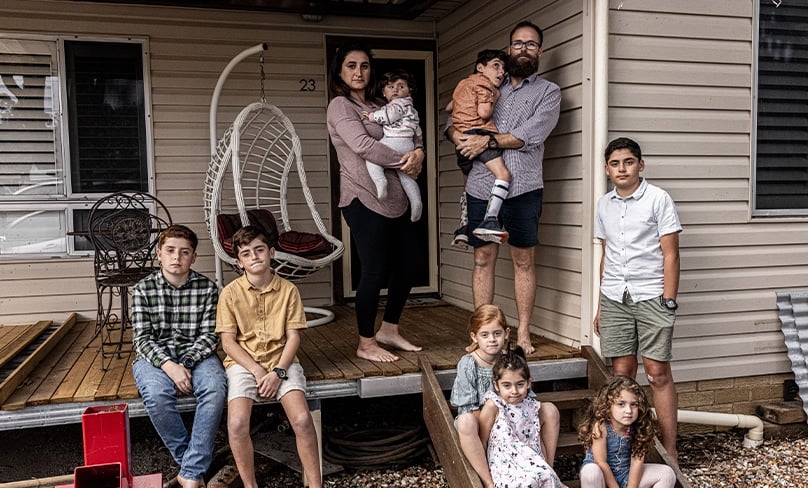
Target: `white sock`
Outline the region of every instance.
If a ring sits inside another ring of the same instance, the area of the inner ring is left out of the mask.
[[[509,182],[504,180],[496,179],[489,198],[486,211],[486,218],[492,216],[497,217],[503,202],[507,196],[509,188]]]

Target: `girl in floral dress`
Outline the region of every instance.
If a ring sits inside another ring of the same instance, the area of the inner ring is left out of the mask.
[[[541,429],[539,420],[540,402],[527,394],[531,391],[530,372],[525,355],[521,347],[517,346],[513,349],[509,349],[498,358],[493,367],[493,382],[494,390],[485,394],[485,403],[480,414],[480,430],[483,445],[487,445],[488,466],[496,488],[560,488],[564,486],[550,465],[545,461],[540,433]]]

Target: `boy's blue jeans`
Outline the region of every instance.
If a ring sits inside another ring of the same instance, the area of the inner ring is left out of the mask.
[[[133,365],[133,374],[148,414],[155,429],[175,460],[180,466],[179,475],[186,479],[193,480],[202,478],[210,466],[212,459],[215,437],[226,401],[227,389],[227,379],[219,358],[214,355],[194,366],[191,372],[194,392],[197,402],[191,433],[187,431],[180,414],[176,407],[177,395],[173,382],[163,370],[152,365],[149,361],[142,359],[136,361]]]

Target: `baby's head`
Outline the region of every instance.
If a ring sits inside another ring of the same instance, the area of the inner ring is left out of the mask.
[[[481,73],[497,87],[501,85],[505,72],[505,68],[507,57],[505,51],[490,49],[479,51],[474,67],[474,73]]]
[[[410,97],[414,96],[416,89],[416,84],[414,76],[405,70],[398,69],[385,73],[382,77],[379,83],[380,88],[383,96],[388,102],[398,98]]]

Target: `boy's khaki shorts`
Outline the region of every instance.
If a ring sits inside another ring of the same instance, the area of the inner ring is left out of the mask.
[[[226,369],[228,381],[228,402],[236,398],[243,397],[249,398],[254,401],[269,400],[258,396],[257,382],[253,374],[239,364],[234,364]],[[293,363],[287,370],[287,380],[282,380],[274,400],[280,400],[288,391],[297,390],[306,391],[306,379],[302,367],[297,363]]]
[[[634,303],[627,291],[623,297],[623,302],[616,302],[600,294],[600,327],[601,351],[604,357],[618,357],[636,355],[638,351],[644,357],[661,362],[669,362],[672,358],[671,350],[675,312],[667,309],[658,297]]]

